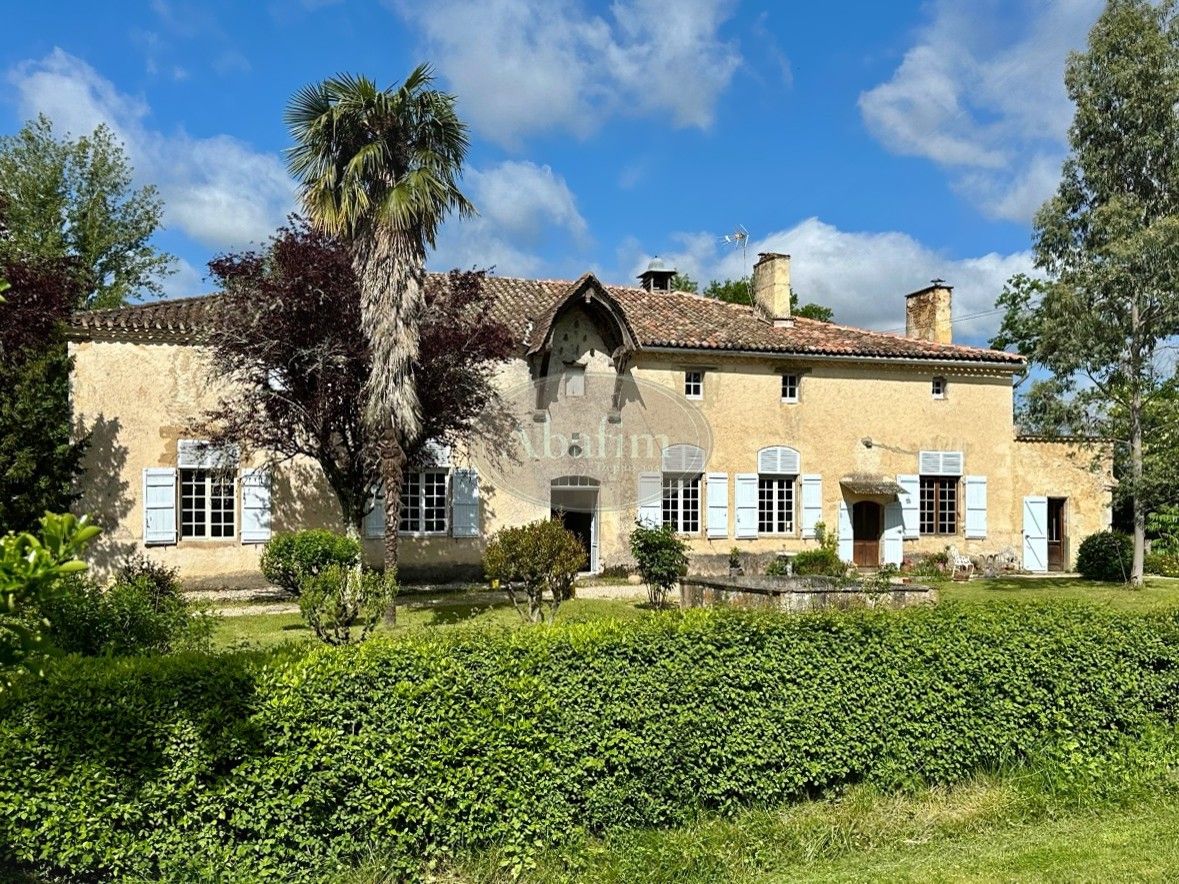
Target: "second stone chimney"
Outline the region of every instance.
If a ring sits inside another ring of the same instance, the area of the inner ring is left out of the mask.
[[[754,301],[757,307],[775,326],[787,327],[793,324],[791,317],[790,278],[790,256],[785,254],[771,253],[760,253],[752,274],[752,285]]]
[[[944,280],[934,279],[930,285],[906,296],[906,337],[947,344],[952,343],[952,287],[946,284]]]

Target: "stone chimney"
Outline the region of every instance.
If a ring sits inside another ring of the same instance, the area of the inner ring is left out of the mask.
[[[906,296],[906,337],[947,344],[952,343],[952,287],[946,284],[944,280],[934,278],[930,285]]]
[[[788,327],[792,325],[790,302],[790,255],[775,253],[760,253],[753,269],[752,282],[754,302],[759,310],[778,327]]]

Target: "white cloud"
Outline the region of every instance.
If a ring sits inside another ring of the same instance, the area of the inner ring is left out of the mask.
[[[527,162],[507,161],[485,169],[467,168],[462,186],[481,214],[473,218],[448,221],[440,235],[437,250],[429,263],[436,268],[494,267],[502,275],[532,276],[542,273],[548,264],[539,256],[571,245],[584,248],[588,241],[588,225],[576,206],[576,198],[565,181],[549,167]]]
[[[277,156],[256,151],[247,144],[226,134],[196,139],[182,130],[167,134],[149,126],[150,108],[140,99],[122,93],[85,62],[57,48],[40,60],[24,62],[9,71],[6,79],[14,91],[20,112],[28,118],[42,112],[51,118],[59,131],[82,135],[105,122],[125,145],[139,182],[158,185],[165,204],[165,226],[176,227],[202,243],[215,248],[231,248],[265,240],[294,207],[294,186]]]
[[[994,310],[994,302],[1007,279],[1018,272],[1033,273],[1032,255],[1027,251],[1004,255],[992,253],[970,258],[950,258],[899,232],[847,232],[812,216],[790,229],[774,232],[748,246],[748,266],[744,266],[741,251],[721,246],[716,237],[708,234],[680,234],[678,249],[661,256],[702,284],[711,279],[739,278],[748,274],[760,251],[791,254],[791,284],[804,302],[811,301],[833,308],[837,322],[878,330],[904,331],[904,295],[940,277],[954,286],[954,333],[957,340],[980,342],[992,336],[1002,316]],[[651,256],[632,253],[626,254],[636,275]]]
[[[1072,110],[1062,80],[1068,51],[1084,47],[1087,34],[1103,5],[1103,0],[989,0],[968,4],[947,0],[936,0],[930,20],[889,80],[860,95],[860,110],[867,128],[885,147],[896,153],[927,158],[952,171],[955,188],[991,216],[1025,222],[1056,185]]]
[[[183,259],[177,259],[176,272],[167,278],[164,283],[164,298],[170,298],[189,297],[214,291],[216,286],[206,278],[204,274],[187,261]]]
[[[486,0],[478,5],[460,0],[442,0],[428,5],[392,0],[393,8],[422,32],[429,53],[460,100],[462,114],[478,132],[502,144],[516,146],[530,134],[557,129],[586,137],[611,117],[654,116],[673,126],[707,128],[712,122],[715,105],[741,60],[735,45],[720,38],[718,31],[731,13],[732,0],[616,0],[607,19],[587,12],[578,0]]]

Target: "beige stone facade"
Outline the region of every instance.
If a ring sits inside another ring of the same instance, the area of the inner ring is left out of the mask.
[[[501,371],[504,406],[518,430],[473,441],[468,450],[453,452],[428,481],[441,496],[420,525],[436,529],[402,535],[402,571],[436,578],[477,573],[483,541],[501,527],[548,517],[557,509],[587,536],[594,570],[629,564],[629,531],[637,518],[663,519],[670,494],[699,571],[720,569],[734,546],[757,561],[815,546],[814,525],[818,520],[840,535],[840,554],[871,564],[953,547],[970,556],[1006,556],[1035,570],[1070,567],[1081,538],[1110,524],[1110,452],[1076,444],[1016,438],[1012,420],[1013,374],[1021,366],[940,342],[930,356],[875,356],[885,335],[864,334],[864,353],[775,352],[641,343],[642,328],[606,289],[590,287],[529,322],[530,345]],[[72,393],[76,423],[92,434],[80,506],[103,522],[102,564],[145,549],[192,580],[234,583],[257,579],[261,541],[269,532],[311,527],[343,528],[334,498],[313,463],[289,463],[275,469],[261,518],[258,500],[243,496],[245,474],[265,458],[237,465],[228,537],[183,537],[186,501],[181,472],[174,475],[174,535],[149,537],[145,498],[167,509],[167,476],[183,462],[182,446],[196,420],[221,394],[208,378],[200,342],[185,335],[147,334],[122,319],[124,328],[79,328],[70,349],[75,360]],[[469,494],[476,476],[474,530],[460,532],[459,494]],[[669,470],[668,453],[697,452]],[[783,341],[791,339],[793,320],[778,318]],[[368,538],[369,552],[379,555],[380,538]]]

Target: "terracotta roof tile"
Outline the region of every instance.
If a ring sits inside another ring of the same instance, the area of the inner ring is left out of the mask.
[[[661,348],[874,358],[951,360],[1017,367],[1024,362],[1018,355],[995,350],[918,340],[795,316],[790,327],[775,327],[751,306],[732,304],[685,292],[649,292],[640,288],[608,285],[603,288],[621,304],[641,348]],[[74,338],[106,337],[189,341],[213,321],[222,299],[214,294],[76,314],[71,324]],[[484,284],[495,299],[494,314],[515,333],[522,346],[530,346],[533,329],[545,319],[546,315],[577,283],[565,280],[534,280],[488,275]],[[430,283],[439,284],[446,274],[430,274]]]

